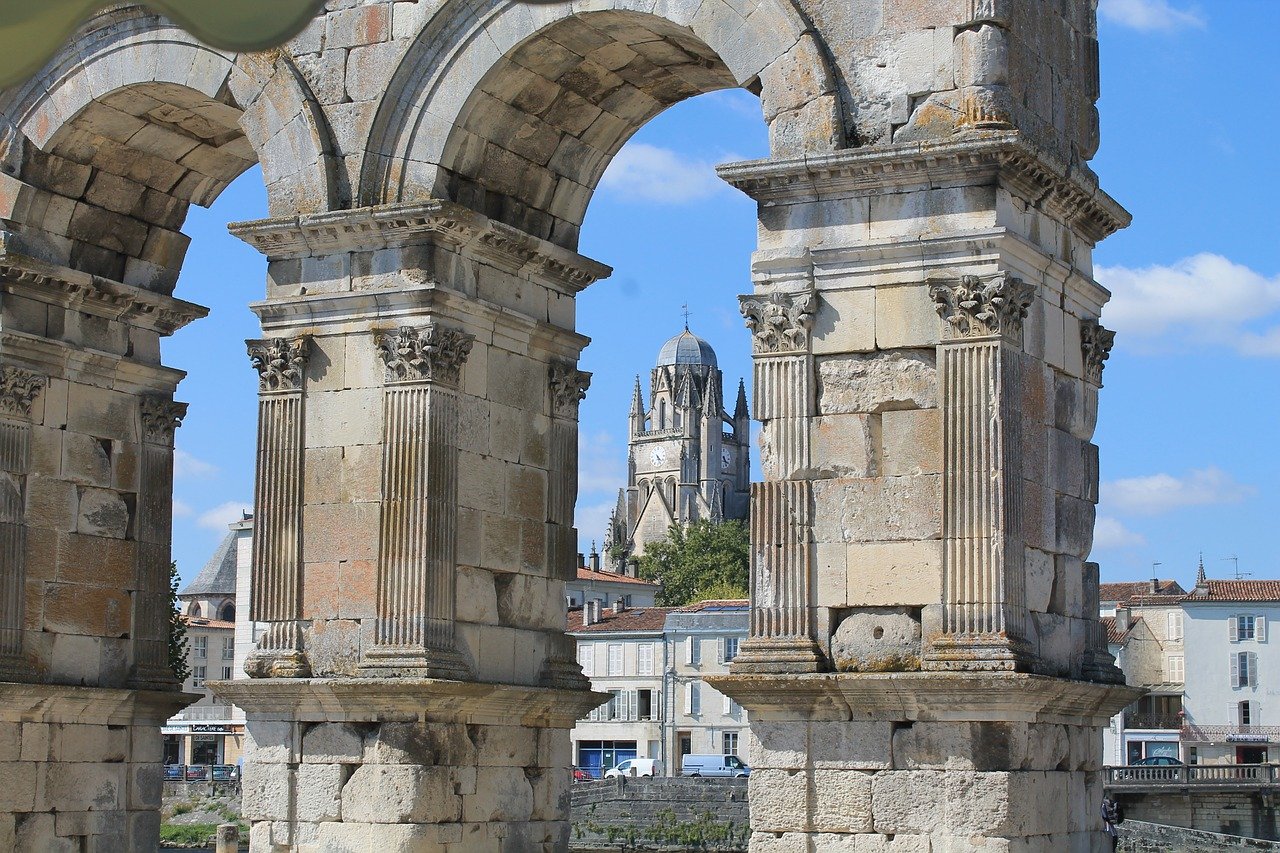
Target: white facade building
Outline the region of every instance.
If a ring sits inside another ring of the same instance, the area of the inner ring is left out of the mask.
[[[669,731],[669,754],[676,757],[670,772],[679,773],[679,756],[706,753],[744,755],[746,747],[747,719],[745,710],[726,695],[721,694],[704,681],[706,676],[727,673],[740,643],[746,639],[749,626],[749,605],[745,600],[707,601],[672,611],[666,619],[666,641],[671,668],[671,686],[674,702]]]

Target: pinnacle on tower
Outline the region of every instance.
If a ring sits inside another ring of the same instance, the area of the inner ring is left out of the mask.
[[[735,420],[742,418],[747,418],[749,415],[745,390],[745,381],[740,378],[734,415]]]
[[[1196,580],[1196,587],[1203,587],[1206,583],[1206,578],[1203,560],[1203,553],[1201,552],[1200,554],[1198,570]]]

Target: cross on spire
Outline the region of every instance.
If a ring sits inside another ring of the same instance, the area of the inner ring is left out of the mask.
[[[684,327],[685,331],[689,331],[688,319],[691,313],[686,302],[682,307],[682,311],[684,319]]]

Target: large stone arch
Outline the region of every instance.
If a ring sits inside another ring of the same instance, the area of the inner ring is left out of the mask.
[[[700,93],[738,86],[759,94],[776,157],[837,149],[843,143],[832,74],[819,42],[792,5],[771,0],[743,9],[722,0],[657,4],[625,0],[615,3],[524,4],[520,3],[448,4],[421,33],[394,75],[374,123],[361,185],[366,203],[406,201],[428,197],[454,200],[534,235],[572,248],[593,188],[612,155],[651,117],[676,102]]]

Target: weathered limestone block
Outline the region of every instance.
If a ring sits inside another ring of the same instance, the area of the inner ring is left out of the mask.
[[[819,414],[871,413],[897,409],[937,407],[937,384],[934,354],[932,350],[906,350],[872,355],[854,354],[817,359],[817,394]]]
[[[831,639],[831,659],[838,672],[873,672],[915,670],[920,667],[921,645],[921,628],[919,619],[903,608],[864,608],[855,611],[841,620]]]

